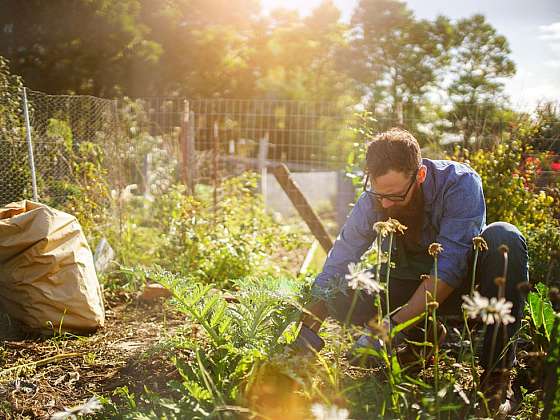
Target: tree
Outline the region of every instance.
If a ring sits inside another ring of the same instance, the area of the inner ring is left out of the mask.
[[[422,107],[426,100],[426,95],[438,82],[439,70],[448,60],[447,52],[452,39],[452,28],[447,18],[439,17],[434,21],[417,20],[403,2],[390,0],[361,0],[352,18],[352,28],[350,48],[344,58],[349,64],[350,74],[360,83],[363,92],[369,102],[369,108],[378,116],[385,120],[380,125],[382,129],[392,125],[402,125],[406,123],[406,127],[416,132],[416,123],[422,119]]]
[[[155,63],[161,51],[158,45],[147,38],[148,29],[138,21],[140,0],[125,0],[116,2],[108,0],[54,0],[46,2],[37,0],[22,1],[6,0],[0,4],[0,23],[6,33],[0,51],[11,60],[11,70],[22,76],[29,87],[49,93],[80,93],[101,96],[112,95],[121,91],[131,91],[135,85],[135,80],[130,71],[134,65],[142,65],[149,71],[149,65]]]
[[[255,71],[251,64],[256,53],[251,44],[260,10],[258,0],[170,0],[164,3],[143,0],[142,21],[150,28],[154,40],[161,44],[163,49],[157,74],[157,86],[160,93],[183,95],[192,98],[209,98],[213,97],[228,98],[252,97],[254,93]]]
[[[492,139],[485,140],[483,136],[501,132],[500,115],[504,108],[505,103],[502,78],[510,77],[515,74],[515,65],[509,57],[511,51],[505,37],[498,34],[482,15],[475,15],[470,18],[459,20],[456,25],[452,54],[451,73],[455,76],[447,89],[452,108],[448,115],[455,131],[462,134],[464,146],[478,148],[491,145]]]

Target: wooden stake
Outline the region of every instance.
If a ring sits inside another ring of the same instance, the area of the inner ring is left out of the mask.
[[[333,246],[333,242],[327,231],[318,216],[309,203],[297,184],[292,177],[289,170],[285,164],[272,165],[272,171],[279,184],[288,196],[296,209],[324,250],[328,253]]]

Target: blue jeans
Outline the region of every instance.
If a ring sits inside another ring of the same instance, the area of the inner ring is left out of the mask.
[[[516,321],[506,326],[499,326],[494,352],[494,362],[490,360],[495,325],[488,325],[479,359],[483,368],[493,367],[504,347],[519,329],[523,315],[526,296],[523,288],[518,287],[520,283],[528,282],[528,255],[526,241],[517,228],[509,223],[496,222],[486,226],[481,235],[487,243],[488,250],[479,253],[475,279],[480,294],[489,298],[498,296],[498,287],[495,283],[495,278],[503,276],[504,258],[498,247],[505,245],[509,247],[505,299],[513,303],[512,314]],[[429,273],[429,266],[425,272],[415,273],[414,280],[408,279],[390,278],[389,298],[391,311],[406,304],[420,284],[420,274]],[[471,270],[460,286],[440,306],[437,312],[441,315],[462,315],[462,296],[470,294],[472,271]],[[373,296],[358,292],[358,301],[349,321],[356,325],[363,325],[377,315]],[[348,293],[339,292],[329,302],[329,315],[344,323],[355,292],[350,290]],[[508,348],[502,363],[509,367],[513,366],[515,355],[515,343]],[[472,269],[473,252],[471,256],[470,270]],[[385,303],[381,307],[385,311]]]

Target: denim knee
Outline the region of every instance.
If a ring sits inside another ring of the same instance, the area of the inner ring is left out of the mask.
[[[505,265],[505,257],[499,248],[504,244],[507,248],[507,256],[508,262],[506,271],[507,283],[509,288],[523,282],[528,281],[528,256],[527,247],[525,239],[519,230],[512,224],[505,222],[494,222],[486,227],[483,231],[481,235],[485,240],[488,246],[488,250],[483,254],[479,273],[481,284],[489,281],[493,282],[496,277],[503,276]]]

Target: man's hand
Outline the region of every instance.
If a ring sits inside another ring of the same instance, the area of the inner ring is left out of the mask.
[[[429,278],[421,283],[407,303],[397,312],[393,315],[393,319],[398,323],[402,323],[419,315],[426,310],[426,306],[427,292],[432,296],[437,296],[437,300],[441,305],[454,290],[453,288],[443,281],[440,278],[437,283],[437,292],[436,289],[436,281],[431,275]]]

